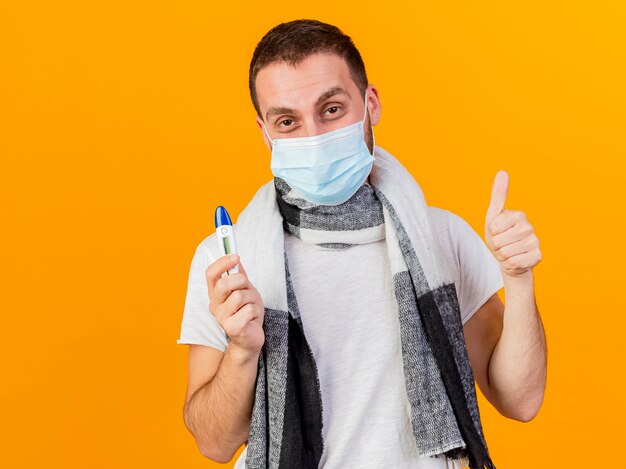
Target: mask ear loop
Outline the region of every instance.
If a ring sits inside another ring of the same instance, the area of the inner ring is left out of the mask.
[[[263,130],[264,132],[271,144],[272,149],[273,148],[274,142],[274,141],[269,135],[266,129],[266,126],[264,122],[262,124]]]
[[[367,102],[368,90],[367,87],[365,92],[364,99],[364,104],[365,108],[364,109],[364,113],[362,119],[364,123],[367,115],[368,109]]]
[[[366,88],[365,96],[364,97],[364,101],[365,107],[363,117],[363,124],[365,124],[365,117],[366,119],[368,109],[367,102],[368,89]],[[370,126],[371,130],[373,143],[372,144],[372,157],[375,150],[375,137],[373,129],[373,127],[370,121]]]

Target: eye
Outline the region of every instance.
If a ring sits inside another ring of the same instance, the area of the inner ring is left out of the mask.
[[[330,114],[334,114],[338,112],[339,111],[339,107],[337,106],[331,106],[333,107],[329,107],[326,112]]]
[[[287,127],[292,125],[293,124],[293,120],[291,119],[284,119],[277,124],[280,126]]]

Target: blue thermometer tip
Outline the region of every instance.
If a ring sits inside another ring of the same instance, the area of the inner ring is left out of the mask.
[[[215,214],[215,227],[217,228],[223,225],[228,225],[232,226],[232,223],[229,215],[226,209],[222,206],[218,206],[216,209]]]

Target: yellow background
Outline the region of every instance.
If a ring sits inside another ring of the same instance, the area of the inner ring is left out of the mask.
[[[506,208],[524,210],[540,239],[543,259],[535,270],[537,299],[549,339],[548,389],[540,415],[527,424],[503,418],[479,395],[487,441],[497,468],[617,467],[624,447],[624,260],[625,52],[625,5],[623,1],[425,2],[300,2],[28,1],[3,0],[0,9],[0,164],[2,360],[0,466],[8,468],[174,468],[213,467],[197,449],[181,418],[186,382],[187,346],[177,345],[190,261],[198,243],[213,231],[214,207],[223,203],[235,218],[260,185],[270,179],[269,154],[256,127],[247,88],[247,70],[254,46],[269,28],[282,21],[311,16],[337,25],[353,38],[364,58],[371,83],[378,85],[383,105],[382,121],[375,129],[377,142],[397,156],[420,182],[429,204],[445,208],[465,218],[482,237],[493,177],[498,169],[507,169],[511,182]]]

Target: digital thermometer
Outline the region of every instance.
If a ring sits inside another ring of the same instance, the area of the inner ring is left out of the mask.
[[[215,212],[215,223],[216,231],[222,256],[237,253],[234,231],[230,217],[226,209],[222,206],[218,206]],[[239,273],[238,264],[227,271],[228,274]]]

